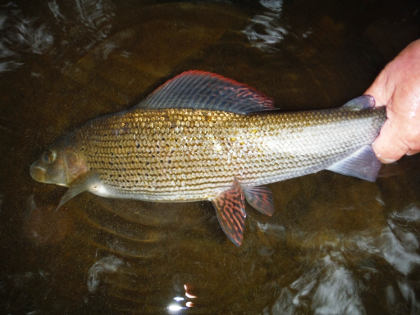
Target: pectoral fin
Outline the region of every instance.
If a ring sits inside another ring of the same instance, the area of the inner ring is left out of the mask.
[[[231,188],[219,194],[216,199],[212,200],[213,204],[216,209],[217,218],[223,230],[227,236],[236,246],[240,246],[242,243],[245,224],[246,213],[245,212],[245,197],[239,184],[236,180]]]
[[[261,213],[270,216],[274,213],[273,199],[271,190],[265,186],[256,186],[244,188],[245,195],[246,199],[250,205]]]
[[[98,178],[97,174],[89,172],[89,173],[85,174],[78,178],[73,182],[70,185],[68,189],[64,195],[62,197],[56,209],[57,210],[67,202],[74,197],[83,192],[88,190],[91,185],[93,185],[98,182]]]

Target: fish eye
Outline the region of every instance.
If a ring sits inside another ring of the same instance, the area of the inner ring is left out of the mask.
[[[56,152],[52,150],[48,150],[43,153],[42,158],[43,162],[50,164],[54,162],[56,158]]]

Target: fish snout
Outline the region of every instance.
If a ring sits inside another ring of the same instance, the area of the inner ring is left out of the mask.
[[[43,183],[45,182],[45,178],[46,170],[45,168],[37,164],[37,162],[34,162],[30,167],[30,175],[35,181]]]

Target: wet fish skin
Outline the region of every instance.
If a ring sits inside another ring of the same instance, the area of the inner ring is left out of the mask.
[[[242,186],[259,186],[319,171],[351,154],[360,146],[371,143],[376,137],[385,117],[384,109],[375,110],[353,111],[344,109],[298,112],[294,113],[276,113],[272,112],[244,115],[226,112],[186,109],[136,110],[123,114],[95,120],[79,130],[76,137],[89,169],[98,174],[102,185],[95,192],[107,197],[117,197],[156,201],[183,201],[212,200],[221,192],[230,187],[235,178]]]
[[[31,175],[35,180],[69,187],[58,207],[83,191],[89,191],[100,196],[164,202],[174,202],[208,200],[212,201],[222,228],[231,241],[238,246],[242,243],[246,215],[245,210],[245,198],[257,211],[271,216],[274,210],[270,189],[263,185],[328,169],[340,173],[373,181],[376,177],[380,164],[370,147],[386,118],[385,108],[374,108],[374,99],[368,96],[359,97],[336,109],[295,112],[282,112],[275,110],[270,99],[242,84],[215,74],[197,71],[188,71],[167,82],[137,106],[130,110],[94,119],[72,133],[61,138],[30,167]]]

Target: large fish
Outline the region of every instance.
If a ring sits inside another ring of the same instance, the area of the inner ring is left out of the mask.
[[[97,118],[58,140],[30,168],[31,177],[37,181],[69,187],[58,207],[85,190],[103,197],[135,199],[159,202],[180,202],[204,200],[212,201],[222,228],[231,241],[238,246],[242,243],[246,216],[245,198],[254,209],[271,216],[274,210],[270,189],[263,185],[320,171],[325,169],[371,181],[375,180],[381,164],[374,155],[371,146],[386,118],[385,108],[374,108],[374,99],[370,96],[361,96],[336,109],[293,112],[281,112],[275,109],[270,99],[245,85],[215,74],[199,71],[187,71],[165,83],[139,104],[130,110]]]

